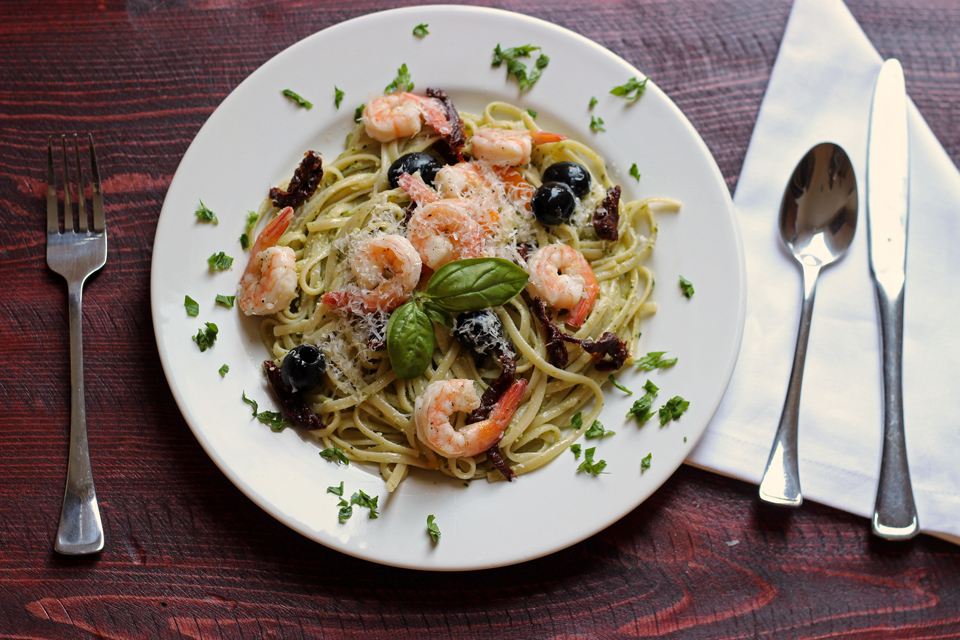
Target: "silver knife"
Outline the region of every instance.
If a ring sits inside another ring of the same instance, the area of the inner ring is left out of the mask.
[[[902,394],[902,344],[910,166],[906,92],[902,67],[895,58],[883,63],[876,85],[872,101],[867,158],[867,202],[870,266],[876,289],[882,345],[883,447],[879,480],[872,526],[874,534],[887,539],[906,539],[918,534],[919,528],[909,473],[905,439]]]

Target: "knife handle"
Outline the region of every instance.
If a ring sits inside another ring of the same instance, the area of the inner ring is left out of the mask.
[[[878,282],[876,287],[880,325],[881,329],[883,418],[884,424],[882,457],[875,509],[872,521],[873,534],[892,540],[908,539],[919,533],[919,528],[909,471],[905,441],[902,393],[902,343],[903,331],[904,287],[893,293]]]

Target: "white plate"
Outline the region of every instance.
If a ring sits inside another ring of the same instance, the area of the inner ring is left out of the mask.
[[[740,345],[745,307],[745,273],[741,242],[728,191],[706,146],[676,106],[651,82],[635,104],[609,94],[611,88],[643,74],[594,42],[546,22],[499,10],[442,6],[393,10],[357,18],[319,32],[273,57],[236,88],[206,122],[185,154],[164,201],[154,247],[151,287],[153,319],[164,372],[184,417],[207,453],[236,486],[268,513],[309,538],[350,555],[389,565],[430,570],[480,569],[522,562],[565,548],[605,528],[644,501],[679,467],[707,426],[727,386]],[[241,392],[275,410],[260,368],[267,354],[256,333],[256,321],[243,320],[237,310],[214,306],[215,294],[232,294],[249,255],[238,246],[248,210],[258,207],[270,187],[289,177],[307,149],[316,149],[329,159],[339,155],[356,106],[382,91],[406,62],[418,92],[432,86],[446,90],[459,109],[477,112],[488,100],[506,100],[536,110],[541,127],[577,137],[603,153],[626,199],[663,195],[683,201],[681,213],[660,216],[659,242],[651,262],[659,284],[654,293],[661,310],[645,324],[643,351],[667,351],[680,359],[674,368],[651,374],[624,371],[618,377],[635,395],[609,389],[602,422],[617,435],[581,443],[607,462],[607,474],[596,477],[576,472],[578,463],[570,452],[515,483],[457,482],[430,473],[414,473],[390,496],[376,470],[353,464],[344,468],[320,458],[318,447],[291,427],[278,434],[254,420]],[[537,85],[522,94],[504,68],[490,68],[492,51],[498,43],[505,47],[534,43],[551,59]],[[648,376],[661,388],[655,407],[678,394],[692,403],[681,419],[661,428],[655,418],[641,428],[623,418]],[[344,525],[338,522],[337,498],[325,489],[344,480],[347,497],[358,489],[380,497],[380,518],[370,520],[360,507]],[[191,338],[208,321],[221,329],[216,345],[202,354]],[[210,273],[206,258],[221,250],[237,259],[231,271]],[[194,214],[201,200],[219,216],[219,225],[199,223]],[[279,93],[288,87],[315,103],[311,110],[300,109]],[[200,317],[188,317],[183,306],[185,293],[201,303]],[[443,537],[432,545],[425,520],[433,513]],[[680,274],[696,285],[693,299],[682,298],[678,284]],[[604,118],[606,132],[590,132],[590,115]],[[429,35],[421,40],[411,33],[420,22],[429,24]],[[333,108],[334,84],[346,94],[340,109]],[[643,175],[639,183],[627,173],[634,162]],[[651,468],[641,473],[641,459],[652,452]],[[231,368],[224,378],[217,372],[224,363]]]

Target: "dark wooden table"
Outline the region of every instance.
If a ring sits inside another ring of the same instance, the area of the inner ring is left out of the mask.
[[[162,374],[151,321],[148,291],[153,236],[167,187],[189,142],[222,99],[253,70],[291,43],[342,20],[400,4],[391,0],[334,0],[326,2],[211,1],[207,2],[68,1],[0,4],[0,281],[3,285],[0,399],[4,418],[0,447],[0,638],[613,638],[643,636],[679,638],[960,637],[960,548],[924,535],[897,545],[871,538],[868,521],[809,502],[799,511],[769,510],[758,504],[755,487],[684,466],[649,500],[609,529],[566,550],[519,566],[469,573],[437,574],[389,568],[354,559],[305,539],[269,517],[239,492],[205,455],[179,413]],[[562,6],[546,0],[504,0],[494,5],[550,20],[598,41],[651,75],[694,122],[733,190],[790,8],[789,0],[586,0]],[[85,325],[87,400],[95,475],[109,543],[100,557],[62,558],[51,552],[64,481],[70,406],[66,288],[45,265],[43,148],[48,134],[90,130],[97,140],[111,225],[109,263],[87,286]],[[909,92],[954,161],[960,160],[960,8],[954,0],[851,0],[850,8],[880,52],[903,61]]]

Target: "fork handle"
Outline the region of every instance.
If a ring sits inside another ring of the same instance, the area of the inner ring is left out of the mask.
[[[96,496],[89,452],[86,423],[83,364],[82,321],[82,293],[83,279],[68,281],[72,397],[71,395],[71,427],[66,486],[54,549],[58,554],[79,555],[101,552],[104,546],[104,535]]]

